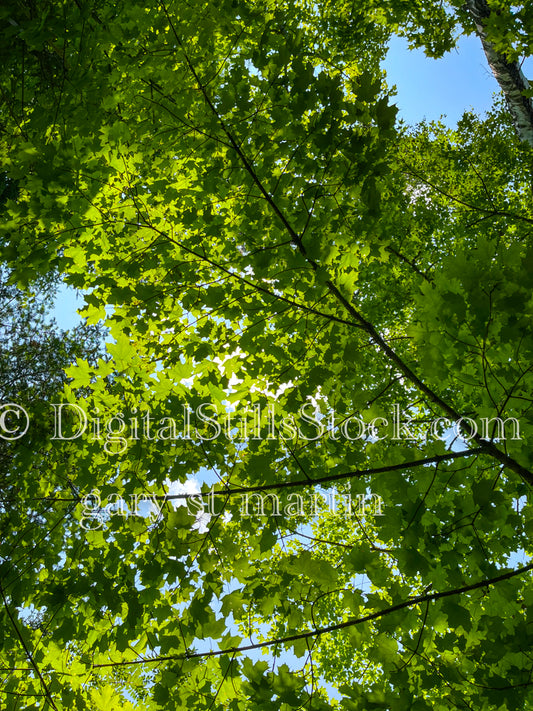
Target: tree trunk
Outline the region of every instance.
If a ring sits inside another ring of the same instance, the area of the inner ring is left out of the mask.
[[[511,63],[501,54],[496,51],[493,45],[487,38],[485,23],[491,11],[487,4],[486,0],[467,0],[466,5],[475,23],[479,35],[490,67],[504,94],[508,108],[512,116],[519,138],[533,147],[533,104],[531,99],[523,95],[523,91],[530,89],[530,85],[527,79],[516,62]]]

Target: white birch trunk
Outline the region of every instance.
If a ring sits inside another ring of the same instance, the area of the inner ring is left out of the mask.
[[[522,94],[524,90],[530,89],[530,85],[517,63],[511,63],[502,55],[495,51],[494,47],[488,39],[485,30],[485,23],[491,11],[487,4],[486,0],[467,0],[466,5],[475,23],[477,32],[482,42],[488,63],[504,94],[509,111],[513,119],[519,138],[533,147],[533,101]]]

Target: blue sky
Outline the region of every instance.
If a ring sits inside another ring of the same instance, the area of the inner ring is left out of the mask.
[[[491,108],[493,92],[499,92],[499,87],[489,68],[479,39],[475,36],[461,38],[458,49],[450,52],[441,59],[432,59],[425,56],[423,50],[408,50],[406,40],[398,37],[393,37],[384,67],[387,72],[389,85],[396,84],[398,93],[394,102],[400,108],[399,117],[410,123],[416,123],[424,119],[433,120],[445,116],[445,123],[450,126],[454,126],[465,110],[473,109],[480,114]]]

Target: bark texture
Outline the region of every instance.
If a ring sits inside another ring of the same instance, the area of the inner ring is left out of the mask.
[[[466,6],[474,21],[490,67],[504,94],[508,108],[512,116],[519,138],[533,147],[533,101],[522,94],[524,90],[530,89],[530,85],[517,63],[510,62],[501,54],[497,52],[492,44],[487,38],[485,26],[491,11],[486,0],[466,0]]]

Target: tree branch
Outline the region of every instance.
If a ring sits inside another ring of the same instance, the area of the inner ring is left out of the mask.
[[[129,661],[112,662],[93,665],[93,668],[105,668],[143,664],[160,663],[166,661],[187,660],[235,654],[287,643],[299,640],[312,638],[381,618],[392,613],[424,603],[469,592],[478,589],[494,585],[498,583],[533,570],[533,562],[526,566],[489,579],[485,579],[462,587],[435,593],[421,595],[359,618],[353,618],[337,624],[315,629],[281,638],[273,639],[254,644],[207,652],[186,652],[179,654],[140,659]]]
[[[377,331],[373,324],[362,315],[331,279],[327,279],[324,284],[337,302],[341,304],[356,322],[357,326],[365,331],[373,342],[396,366],[401,373],[419,390],[453,420],[458,421],[462,419],[461,415],[418,377]],[[185,61],[207,104],[252,179],[271,208],[280,220],[294,244],[315,272],[319,270],[319,264],[309,256],[300,235],[296,232],[265,187],[241,148],[219,114],[193,65],[163,3],[164,10],[175,38],[184,55]],[[491,442],[485,440],[467,424],[464,428],[468,435],[491,456],[519,475],[526,482],[533,486],[533,473],[497,447]]]
[[[505,97],[508,109],[513,119],[516,131],[520,140],[527,143],[533,147],[533,101],[522,93],[532,88],[517,62],[509,62],[503,55],[496,51],[486,32],[486,24],[491,12],[486,0],[466,0],[466,6],[476,26],[477,33],[481,40],[488,63]]]

